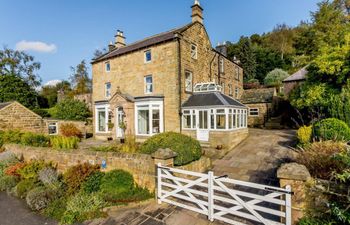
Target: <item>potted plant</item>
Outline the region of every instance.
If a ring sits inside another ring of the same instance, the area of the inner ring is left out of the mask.
[[[114,125],[114,123],[110,122],[108,124],[108,129],[111,130],[113,129]]]

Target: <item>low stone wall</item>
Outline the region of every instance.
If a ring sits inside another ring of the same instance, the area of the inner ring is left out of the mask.
[[[96,152],[84,150],[64,151],[54,150],[50,148],[34,147],[25,146],[14,144],[6,144],[4,147],[6,151],[13,152],[17,157],[22,158],[26,161],[29,161],[33,159],[49,161],[56,163],[59,171],[63,172],[70,167],[77,164],[87,162],[91,164],[97,164],[101,165],[101,171],[108,171],[116,169],[122,169],[131,173],[134,177],[136,183],[143,187],[147,187],[149,190],[154,191],[156,186],[156,164],[161,161],[149,155],[143,154],[132,154],[108,152]],[[204,172],[211,166],[211,162],[209,158],[203,157],[201,159],[185,166],[177,168],[200,172]],[[168,161],[167,166],[173,166],[173,158],[166,160]]]

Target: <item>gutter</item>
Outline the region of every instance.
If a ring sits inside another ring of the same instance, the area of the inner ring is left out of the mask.
[[[182,113],[181,109],[182,97],[182,81],[181,76],[182,72],[181,55],[181,54],[180,35],[177,33],[176,32],[175,37],[177,41],[178,59],[178,75],[179,87],[178,91],[179,101],[179,113],[178,111],[179,117],[180,133],[182,133]]]

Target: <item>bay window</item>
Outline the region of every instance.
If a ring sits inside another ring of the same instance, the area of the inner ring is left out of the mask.
[[[136,103],[135,117],[135,121],[136,131],[137,135],[151,135],[163,132],[163,102],[158,101],[160,102],[140,102]]]

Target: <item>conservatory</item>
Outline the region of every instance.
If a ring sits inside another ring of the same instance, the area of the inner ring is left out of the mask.
[[[230,143],[235,141],[235,134],[247,133],[247,107],[231,97],[226,95],[221,92],[221,86],[214,83],[202,83],[195,85],[193,94],[182,105],[182,128],[183,132],[197,138],[198,141],[209,142],[213,145],[223,145],[232,147]]]

